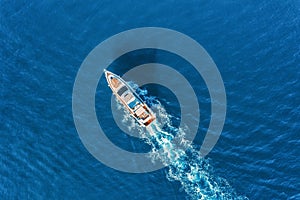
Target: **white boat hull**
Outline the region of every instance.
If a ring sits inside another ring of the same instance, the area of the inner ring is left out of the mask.
[[[145,127],[150,125],[156,118],[154,114],[150,108],[147,105],[131,87],[119,76],[109,71],[105,70],[105,76],[109,86],[116,97],[130,113],[131,115],[140,125]]]

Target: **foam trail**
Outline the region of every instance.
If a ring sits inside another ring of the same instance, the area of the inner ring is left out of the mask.
[[[157,120],[150,125],[146,130],[131,121],[131,126],[129,129],[135,128],[139,130],[140,135],[151,147],[151,157],[153,161],[159,160],[167,166],[167,177],[169,181],[178,181],[182,184],[182,189],[189,195],[190,199],[199,199],[203,200],[218,199],[247,199],[246,197],[238,196],[225,179],[214,176],[212,167],[210,165],[208,159],[200,157],[198,152],[189,141],[185,140],[184,137],[186,130],[182,130],[172,126],[171,120],[172,116],[168,115],[165,109],[156,98],[147,96],[147,91],[139,89],[137,85],[131,82],[129,84],[136,89],[138,94],[143,97],[148,104],[152,105],[152,108],[156,114]],[[127,121],[132,120],[125,111],[124,119]],[[179,137],[179,144],[172,142],[175,136]],[[158,150],[161,150],[159,154]]]

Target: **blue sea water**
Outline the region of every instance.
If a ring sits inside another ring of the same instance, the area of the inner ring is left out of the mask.
[[[278,1],[183,1],[56,1],[0,1],[0,8],[0,96],[0,199],[180,199],[191,198],[180,181],[170,181],[167,168],[144,174],[131,174],[117,171],[106,166],[94,158],[85,148],[81,142],[74,125],[72,114],[72,96],[73,84],[78,70],[83,60],[94,47],[109,37],[122,31],[134,28],[152,26],[174,29],[190,36],[202,45],[212,57],[219,69],[225,85],[227,97],[227,116],[222,134],[216,146],[207,157],[209,165],[208,173],[211,178],[226,180],[231,198],[244,197],[251,199],[300,199],[300,81],[300,2],[296,0]],[[172,66],[188,78],[195,87],[201,108],[201,122],[195,145],[200,145],[209,123],[210,113],[210,101],[206,86],[201,79],[185,61],[171,54],[152,50],[145,50],[121,57],[108,68],[120,74],[137,65],[154,61]],[[150,85],[145,88],[153,96],[157,97],[174,120],[180,115],[178,105],[166,89]],[[129,150],[133,150],[143,145],[122,132],[117,127],[108,135],[114,142]],[[109,106],[111,91],[100,86],[106,81],[102,77],[97,90],[96,98],[105,98],[104,93],[109,98],[102,103],[96,103],[97,115],[104,115],[100,112]],[[116,126],[110,117],[112,113],[105,113],[107,126]]]

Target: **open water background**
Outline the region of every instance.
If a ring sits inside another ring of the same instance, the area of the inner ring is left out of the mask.
[[[174,29],[190,36],[202,45],[208,52],[216,63],[223,78],[227,94],[227,116],[223,132],[216,146],[208,156],[215,176],[225,178],[237,194],[253,199],[300,199],[300,81],[300,2],[296,0],[276,1],[187,1],[61,1],[2,1],[0,3],[0,174],[0,199],[182,199],[190,197],[181,189],[181,184],[175,181],[171,183],[166,177],[166,169],[146,174],[130,174],[119,172],[105,166],[90,155],[81,142],[73,123],[71,101],[73,85],[77,71],[85,57],[94,47],[107,38],[122,31],[134,28],[152,26]],[[201,140],[209,123],[209,97],[205,85],[188,64],[171,54],[149,50],[144,50],[121,58],[109,68],[120,74],[136,65],[153,61],[170,65],[178,70],[188,78],[197,90],[201,109],[200,129],[195,143],[201,146]],[[170,114],[178,117],[178,104],[167,91],[149,85],[146,89],[160,100]],[[107,102],[97,103],[97,115],[105,115],[106,126],[116,126],[111,117],[111,112],[101,112],[109,107],[111,91],[106,87],[100,87],[104,82],[103,77],[99,84],[97,95],[104,94],[101,98],[107,96]],[[112,140],[126,149],[131,150],[140,145],[116,127],[110,132]]]

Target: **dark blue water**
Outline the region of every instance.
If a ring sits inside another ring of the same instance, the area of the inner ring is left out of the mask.
[[[204,46],[216,63],[223,78],[227,94],[227,116],[223,132],[216,146],[208,156],[211,176],[225,179],[232,189],[231,193],[251,199],[300,199],[300,93],[300,36],[300,4],[298,0],[278,1],[244,1],[239,3],[231,1],[169,1],[103,1],[99,2],[89,1],[67,2],[55,1],[0,1],[0,72],[1,76],[0,93],[0,199],[179,199],[190,198],[179,181],[170,181],[167,177],[167,169],[145,174],[130,174],[119,172],[105,166],[90,155],[81,142],[74,125],[71,106],[73,85],[76,74],[83,60],[94,47],[110,36],[122,31],[137,27],[154,26],[169,28],[185,33]],[[209,104],[207,89],[198,76],[188,74],[190,67],[178,58],[158,52],[144,51],[131,56],[121,62],[125,67],[121,69],[115,67],[117,62],[109,68],[120,70],[115,72],[121,74],[135,65],[150,61],[155,61],[173,66],[194,82],[200,81],[197,93],[202,110],[200,128],[195,144],[199,146],[209,122]],[[154,87],[149,86],[147,90],[165,104],[166,110],[174,116],[178,116],[177,103]],[[121,134],[120,143],[128,136],[117,129],[112,134]],[[111,96],[109,89],[98,87],[98,91]],[[142,144],[122,143],[129,149]],[[110,105],[97,103],[97,110],[106,107]],[[118,137],[111,137],[118,141]]]

